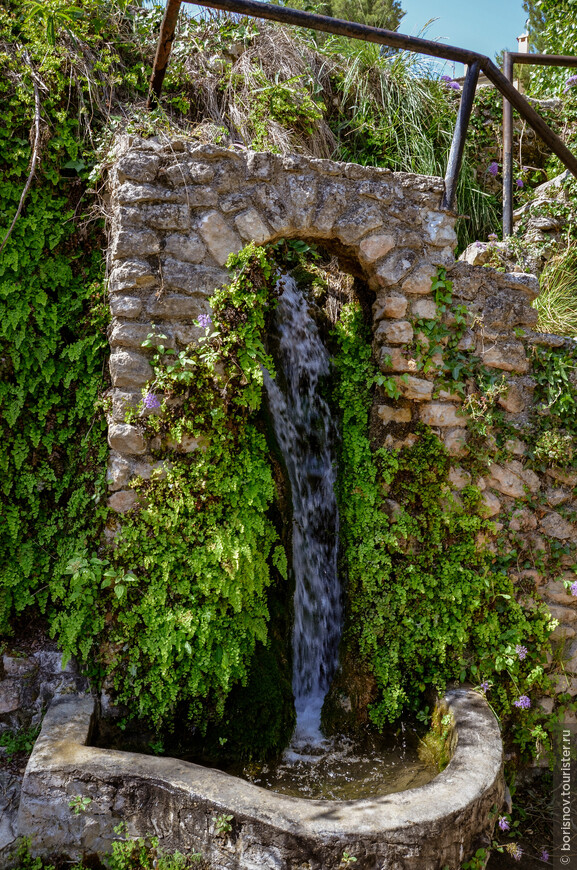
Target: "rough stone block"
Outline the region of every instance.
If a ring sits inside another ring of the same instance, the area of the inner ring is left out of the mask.
[[[545,495],[547,503],[550,507],[556,507],[565,503],[570,500],[571,496],[570,491],[559,488],[551,488],[546,491]]]
[[[204,215],[200,221],[199,226],[199,231],[213,257],[220,266],[224,266],[228,258],[231,253],[237,253],[243,246],[242,242],[239,236],[225,220],[219,212],[213,211]]]
[[[199,236],[192,232],[187,234],[174,233],[168,236],[165,241],[164,250],[164,254],[170,254],[178,260],[190,263],[197,263],[201,261],[206,253],[206,248]]]
[[[572,596],[566,589],[563,582],[560,580],[550,580],[543,589],[543,593],[548,600],[555,604],[576,607],[577,605],[577,598]],[[574,573],[569,579],[573,580],[575,576]]]
[[[130,289],[146,289],[151,287],[156,283],[157,278],[147,260],[143,259],[134,259],[130,258],[118,263],[112,270],[109,277],[109,292],[116,293]]]
[[[385,424],[392,423],[409,423],[412,418],[411,410],[408,408],[398,408],[386,405],[380,405],[377,409],[377,413],[380,418]]]
[[[510,468],[501,466],[495,463],[490,466],[489,475],[485,477],[487,486],[494,489],[503,494],[515,498],[525,498],[526,496],[524,480]]]
[[[371,263],[387,255],[394,247],[396,243],[396,237],[389,233],[370,236],[362,240],[359,246],[359,251],[361,260],[366,262]]]
[[[380,342],[385,340],[388,344],[395,345],[400,345],[409,343],[413,337],[413,328],[409,321],[381,321],[379,324],[375,333],[375,339]]]
[[[143,386],[150,380],[153,375],[153,371],[146,357],[131,350],[115,350],[110,357],[110,371],[112,382],[116,387],[139,387]]]
[[[5,654],[2,656],[4,672],[7,677],[19,677],[31,674],[38,669],[38,662],[32,657],[12,656]]]
[[[397,347],[391,347],[383,346],[381,349],[379,364],[380,370],[386,373],[391,372],[414,372],[417,367],[416,361],[403,355],[401,348]]]
[[[460,491],[471,484],[471,475],[459,466],[453,466],[449,469],[448,476],[449,482],[454,489]]]
[[[216,288],[228,280],[228,272],[208,266],[183,263],[176,259],[167,257],[162,259],[162,275],[164,288],[180,290],[193,295],[207,296],[212,294]]]
[[[454,228],[455,219],[448,215],[440,212],[429,211],[424,220],[424,225],[430,240],[435,245],[441,247],[448,245],[454,246],[457,242],[457,237]]]
[[[116,167],[118,173],[118,177],[121,182],[127,179],[143,183],[151,182],[155,180],[160,164],[160,155],[138,151],[133,151],[126,154],[117,162]]]
[[[508,387],[507,393],[499,397],[498,404],[509,413],[516,414],[522,413],[525,409],[525,401],[521,390],[515,383],[510,383]]]
[[[147,257],[157,254],[160,250],[160,240],[157,234],[148,229],[127,229],[119,232],[114,235],[110,253],[112,260],[122,259],[128,257]]]
[[[403,292],[408,294],[423,295],[432,293],[432,280],[436,272],[434,266],[428,264],[419,267],[403,282],[402,287]]]
[[[574,541],[577,539],[577,528],[563,517],[556,512],[551,512],[542,519],[540,525],[543,532],[547,535],[555,538],[559,540],[566,540],[570,539]]]
[[[546,470],[546,474],[563,484],[572,487],[577,487],[577,470],[563,469],[553,467]]]
[[[334,226],[333,231],[337,238],[344,244],[349,245],[353,244],[363,236],[370,232],[380,228],[383,224],[383,218],[381,210],[376,206],[364,206],[360,207],[356,207],[354,211],[348,211],[338,219]]]
[[[247,242],[253,241],[259,245],[271,237],[272,233],[270,229],[261,218],[257,210],[253,208],[235,217],[235,223],[236,227],[242,239]]]
[[[428,401],[432,398],[433,382],[423,379],[405,375],[394,377],[401,394],[404,398],[416,401]]]
[[[110,297],[110,308],[113,316],[128,318],[133,318],[138,317],[142,309],[142,300],[138,297],[119,295],[116,294]]]
[[[319,187],[317,209],[313,222],[316,229],[322,234],[328,234],[332,229],[337,220],[347,208],[349,204],[349,189],[346,184],[332,183],[324,183]]]
[[[492,517],[498,514],[501,510],[502,505],[499,499],[492,493],[487,491],[482,493],[480,503],[479,510],[480,514],[486,518]]]
[[[411,309],[413,316],[418,319],[429,320],[435,319],[437,314],[437,308],[433,299],[424,298],[415,300],[412,304]]]
[[[137,494],[134,490],[121,490],[113,493],[107,500],[108,507],[118,513],[126,513],[134,507],[138,499]]]
[[[145,203],[182,203],[185,198],[184,192],[180,190],[175,190],[159,185],[143,184],[137,185],[127,181],[118,188],[115,192],[115,200],[122,205],[139,205]]]
[[[373,318],[374,322],[380,321],[383,317],[392,318],[401,318],[405,316],[408,303],[406,298],[400,294],[390,294],[386,296],[377,298],[373,306]]]
[[[206,304],[203,299],[191,296],[177,295],[164,295],[159,298],[151,300],[147,309],[150,316],[158,318],[192,318],[196,319],[202,313],[206,312]]]
[[[21,701],[21,694],[20,683],[18,679],[6,679],[0,682],[0,714],[4,714],[13,712],[19,709]]]
[[[110,335],[109,342],[111,347],[119,347],[140,348],[149,335],[154,334],[153,342],[165,345],[173,343],[172,335],[169,330],[163,329],[161,333],[153,328],[151,324],[129,323],[116,323],[113,328]]]
[[[514,511],[509,522],[509,528],[513,531],[531,531],[537,528],[537,519],[533,511],[523,508]]]
[[[378,282],[381,286],[388,287],[398,283],[407,275],[414,265],[417,259],[417,254],[413,251],[408,249],[396,250],[388,256],[383,262],[379,264],[376,270],[376,277]],[[405,288],[405,284],[403,284],[403,292]]]
[[[109,457],[107,473],[107,482],[111,490],[118,490],[125,486],[130,478],[132,466],[129,460],[119,454],[112,452]]]
[[[482,359],[485,366],[496,369],[513,372],[524,373],[529,370],[529,362],[526,356],[524,345],[521,342],[510,339],[502,339],[499,343],[487,349],[482,355]]]
[[[461,457],[465,455],[469,452],[467,446],[467,434],[463,429],[455,428],[450,428],[442,433],[442,438],[446,448],[450,456]]]
[[[146,452],[146,441],[141,431],[135,426],[124,423],[114,423],[109,426],[108,433],[108,442],[111,449],[123,454],[135,454],[139,455]]]
[[[451,404],[433,402],[423,406],[420,410],[420,418],[423,423],[432,427],[466,427],[467,423],[467,418],[458,414],[459,409]]]

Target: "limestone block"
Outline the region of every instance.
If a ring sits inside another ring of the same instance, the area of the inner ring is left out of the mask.
[[[568,694],[572,696],[577,695],[577,678],[568,676],[565,674],[554,675],[553,680],[555,684],[555,692],[558,694]]]
[[[253,241],[259,245],[271,237],[272,233],[270,229],[261,218],[257,210],[253,208],[235,217],[235,224],[242,239],[247,242]]]
[[[112,261],[119,259],[130,257],[147,257],[158,253],[160,249],[160,240],[157,234],[151,230],[147,229],[125,229],[113,235],[113,241],[110,252]]]
[[[203,299],[195,297],[175,294],[161,296],[150,301],[147,311],[152,318],[192,318],[196,319],[201,313],[205,313],[206,309],[206,304]]]
[[[537,525],[537,518],[533,512],[525,508],[515,510],[512,515],[509,524],[509,528],[513,531],[526,531],[536,529]]]
[[[127,179],[143,183],[154,181],[160,166],[160,157],[156,154],[137,151],[131,151],[123,156],[117,163],[116,166],[119,181],[123,181]]]
[[[324,235],[329,233],[332,229],[335,223],[345,210],[349,204],[349,189],[346,184],[342,184],[329,182],[326,182],[319,187],[317,208],[313,223],[316,229]]]
[[[483,517],[488,518],[495,516],[501,511],[502,506],[500,501],[496,495],[488,491],[482,492],[479,508],[479,512]]]
[[[526,443],[517,438],[511,438],[506,441],[505,445],[505,449],[512,454],[517,456],[521,456],[525,455],[527,451],[527,447]]]
[[[569,491],[562,489],[553,489],[549,488],[546,492],[545,496],[548,504],[551,507],[556,507],[567,502],[572,497]]]
[[[437,308],[433,299],[422,298],[424,299],[418,299],[413,302],[411,308],[413,316],[418,319],[431,320],[435,319],[437,314]]]
[[[535,494],[540,491],[541,484],[541,480],[539,476],[534,472],[530,469],[523,468],[521,475],[525,483],[528,487],[531,493]]]
[[[212,295],[216,287],[221,285],[227,281],[228,275],[226,271],[208,266],[186,263],[170,257],[162,258],[162,272],[163,288],[168,289],[176,289],[192,295],[200,295],[205,296]]]
[[[151,287],[156,283],[157,279],[146,259],[131,258],[118,263],[112,270],[109,277],[109,292],[116,293],[131,289],[146,289]]]
[[[388,287],[398,283],[409,273],[416,261],[418,255],[414,251],[407,249],[402,249],[392,253],[376,268],[376,277],[378,282],[381,286]],[[403,285],[403,292],[406,292],[406,281]]]
[[[125,422],[127,411],[138,406],[142,398],[142,392],[126,392],[116,389],[112,391],[112,413],[110,418],[112,422]]]
[[[135,454],[139,455],[146,452],[146,441],[140,429],[135,426],[124,423],[114,423],[109,426],[108,433],[108,442],[111,449],[124,454]]]
[[[38,661],[32,657],[26,657],[12,656],[4,654],[2,658],[4,673],[7,677],[19,677],[33,673],[38,669]]]
[[[184,324],[176,324],[174,327],[174,333],[178,341],[183,345],[197,344],[200,337],[204,335],[205,330],[192,324]]]
[[[561,625],[573,625],[577,620],[577,610],[559,605],[548,604],[548,608],[553,618],[557,619]]]
[[[121,490],[113,493],[107,500],[108,507],[118,513],[126,513],[134,507],[137,501],[137,493],[133,490]]]
[[[253,151],[247,153],[247,158],[246,162],[248,175],[263,180],[270,180],[272,173],[272,161],[269,154],[264,152],[251,152]]]
[[[454,228],[455,219],[444,213],[429,211],[424,220],[424,226],[432,243],[437,246],[442,247],[449,245],[454,246],[457,241],[457,237]]]
[[[109,338],[109,343],[111,347],[119,347],[140,348],[150,334],[154,335],[153,341],[157,344],[169,345],[173,343],[172,332],[163,328],[162,333],[154,329],[150,324],[130,323],[118,323],[114,325]]]
[[[540,525],[543,532],[547,535],[555,538],[559,540],[566,540],[570,539],[574,541],[577,539],[577,528],[556,512],[551,512],[542,519]]]
[[[411,421],[412,417],[411,412],[409,408],[397,408],[385,405],[379,405],[377,409],[377,413],[380,418],[385,424],[392,423],[407,423]]]
[[[137,184],[127,181],[120,186],[114,193],[115,200],[120,204],[128,206],[135,205],[139,205],[143,203],[167,203],[172,204],[185,202],[185,195],[184,191],[171,189],[160,185],[142,184]]]
[[[21,694],[20,681],[16,679],[6,679],[0,682],[0,714],[10,713],[15,711],[19,708],[21,700]]]
[[[543,589],[543,593],[547,599],[556,604],[574,607],[577,607],[577,597],[572,596],[566,589],[563,582],[560,580],[550,580]],[[575,575],[572,575],[571,579],[575,579]]]
[[[202,437],[195,438],[188,434],[184,434],[180,441],[175,441],[169,438],[166,442],[166,447],[181,453],[191,453],[198,449],[206,449],[207,443],[207,439]]]
[[[153,375],[153,371],[147,358],[141,354],[131,350],[116,350],[111,354],[109,364],[111,377],[113,385],[119,387],[139,387],[143,386],[150,380]]]
[[[552,641],[557,641],[567,640],[575,637],[576,633],[575,629],[565,625],[558,625],[554,630],[548,638]]]
[[[396,241],[395,235],[390,234],[379,234],[370,236],[362,240],[359,247],[360,260],[371,263],[383,257],[387,254],[394,248]]]
[[[142,300],[138,297],[119,295],[116,294],[110,297],[110,308],[113,316],[128,318],[133,318],[138,317],[142,309]]]
[[[465,350],[465,351],[473,349],[475,347],[476,341],[474,333],[468,328],[465,333],[459,342],[457,346],[458,350]]]
[[[380,342],[385,341],[390,344],[395,345],[400,345],[409,343],[413,337],[413,328],[409,321],[381,321],[378,326],[375,332],[375,339]]]
[[[467,433],[461,428],[449,428],[442,433],[442,438],[446,448],[450,456],[459,457],[466,455],[468,452],[467,443]]]
[[[379,365],[380,370],[384,372],[408,372],[415,371],[417,366],[416,361],[403,355],[402,350],[398,347],[391,347],[383,346],[381,349]]]
[[[432,291],[432,280],[435,276],[436,270],[433,265],[423,265],[416,269],[403,283],[402,288],[404,293],[420,295],[430,294]]]
[[[433,383],[424,379],[405,375],[401,377],[397,376],[394,378],[401,393],[404,398],[419,401],[429,401],[432,397]]]
[[[245,190],[238,192],[232,193],[222,198],[219,203],[221,211],[226,214],[232,214],[246,210],[249,205],[250,207],[250,198]]]
[[[423,423],[432,427],[466,427],[467,421],[465,417],[459,415],[459,409],[452,404],[432,402],[423,406],[420,410],[420,418]]]
[[[437,398],[441,401],[456,402],[463,403],[463,396],[458,393],[453,393],[442,389],[438,391]]]
[[[277,189],[271,184],[264,184],[255,186],[252,192],[252,200],[260,207],[262,215],[275,231],[285,233],[292,225],[287,213],[286,194],[282,189]],[[315,223],[320,232],[321,228]]]
[[[224,266],[230,254],[238,252],[243,246],[242,242],[239,236],[225,220],[218,211],[210,211],[202,217],[199,224],[199,231],[213,257],[220,266]]]
[[[106,479],[110,489],[113,491],[120,489],[126,485],[131,475],[131,463],[123,456],[115,452],[111,452],[108,463],[107,475]]]
[[[511,339],[502,339],[498,344],[494,345],[481,354],[484,365],[490,368],[513,372],[524,373],[529,370],[529,362],[526,356],[525,348],[522,342]]]
[[[191,181],[196,184],[208,184],[214,178],[215,172],[214,168],[202,161],[192,160],[187,163],[188,171]]]
[[[515,384],[510,382],[507,393],[499,397],[498,404],[509,413],[516,414],[522,413],[525,408],[525,402],[521,389]]]
[[[383,225],[383,218],[381,210],[376,206],[364,204],[353,211],[347,211],[334,225],[333,231],[339,240],[345,244],[349,245],[354,243],[365,235],[379,228]]]
[[[546,474],[563,484],[572,487],[577,487],[577,470],[563,469],[553,467],[546,470]]]
[[[526,498],[525,483],[522,478],[508,467],[503,467],[495,463],[490,466],[489,474],[486,478],[486,483],[488,487],[492,488],[505,495],[515,498]]]
[[[453,488],[459,491],[463,489],[471,484],[471,475],[459,466],[451,466],[448,475],[448,480]]]
[[[292,224],[298,228],[305,228],[310,226],[316,208],[317,178],[313,175],[297,175],[289,177],[288,182],[288,199],[287,204]]]
[[[197,263],[202,260],[206,252],[206,248],[199,236],[192,232],[187,234],[174,233],[168,236],[165,241],[164,250],[164,254],[170,254],[178,260],[190,263]]]
[[[401,318],[405,316],[408,303],[406,297],[400,294],[389,294],[388,296],[377,298],[372,308],[373,312],[373,318],[376,323],[384,317],[393,318]]]

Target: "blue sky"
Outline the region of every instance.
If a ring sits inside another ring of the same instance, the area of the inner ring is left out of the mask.
[[[502,49],[517,50],[516,37],[524,32],[526,17],[522,7],[522,0],[402,0],[402,6],[406,11],[399,30],[416,36],[429,20],[433,18],[438,19],[427,29],[426,38],[443,41],[451,44],[481,52],[493,59],[496,52]],[[455,74],[460,75],[463,69],[459,64]]]

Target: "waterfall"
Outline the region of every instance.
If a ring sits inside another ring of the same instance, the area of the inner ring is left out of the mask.
[[[275,434],[286,465],[291,487],[293,510],[292,545],[292,563],[295,579],[293,646],[293,687],[297,720],[295,741],[312,742],[321,740],[320,719],[322,704],[337,666],[341,623],[341,592],[337,573],[338,513],[334,486],[336,478],[336,434],[330,409],[322,394],[323,381],[329,373],[329,357],[303,295],[292,278],[284,276],[281,280],[282,291],[275,313],[275,323],[279,344],[275,362],[280,376],[274,381],[265,370],[264,381]]]

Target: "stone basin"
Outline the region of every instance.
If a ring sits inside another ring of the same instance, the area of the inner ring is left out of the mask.
[[[501,808],[504,791],[502,744],[498,724],[484,699],[472,690],[449,690],[441,703],[453,716],[452,757],[446,769],[425,786],[376,798],[347,801],[308,800],[274,793],[223,772],[174,759],[91,747],[90,738],[96,715],[96,699],[82,694],[55,699],[48,711],[24,776],[18,822],[19,835],[30,837],[33,855],[64,854],[75,860],[84,855],[107,852],[115,838],[114,827],[125,821],[128,836],[156,835],[164,851],[199,852],[218,870],[337,870],[344,852],[355,857],[358,870],[442,870],[456,870],[479,846],[488,844],[494,822],[494,811]],[[75,815],[69,804],[76,795],[92,798],[86,810]],[[220,836],[215,821],[221,814],[232,815],[231,831]]]

